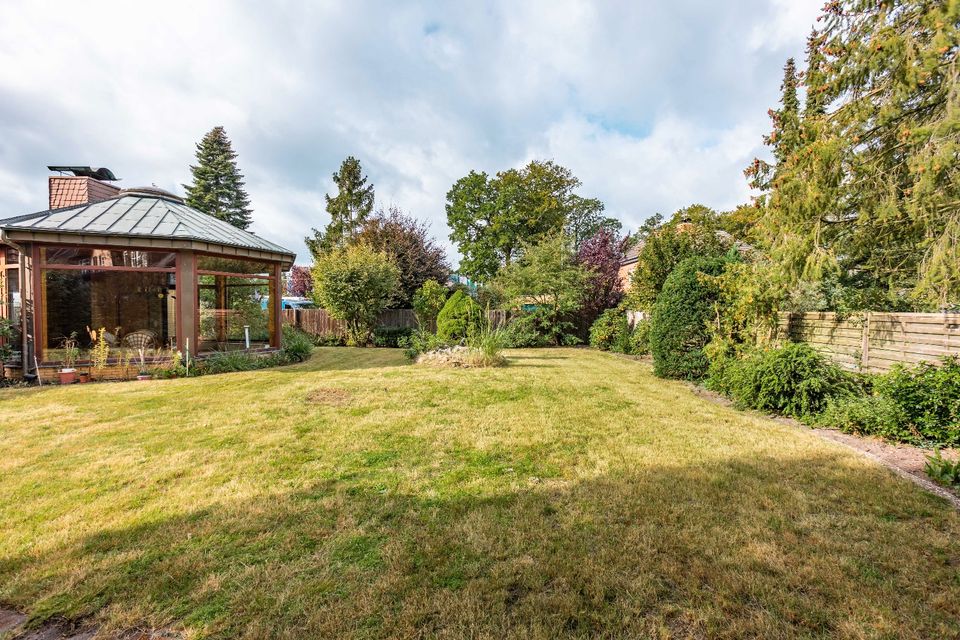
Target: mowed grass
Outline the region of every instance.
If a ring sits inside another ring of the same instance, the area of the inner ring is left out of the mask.
[[[874,638],[943,638],[960,636],[960,517],[945,502],[846,450],[800,430],[704,401],[682,384],[655,379],[646,364],[582,349],[515,351],[506,368],[451,370],[407,365],[396,350],[330,348],[295,367],[194,379],[0,391],[0,602],[27,611],[35,624],[54,616],[89,617],[109,629],[149,626],[179,629],[188,637],[292,638],[817,637]]]

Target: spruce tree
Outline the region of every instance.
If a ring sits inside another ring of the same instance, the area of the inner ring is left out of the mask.
[[[197,164],[190,167],[193,179],[192,185],[183,185],[187,193],[186,204],[241,229],[247,229],[250,225],[252,212],[248,195],[244,188],[243,175],[239,172],[236,162],[237,155],[222,126],[217,126],[207,133],[196,146]]]
[[[374,186],[367,183],[368,178],[363,175],[360,161],[352,156],[348,156],[342,163],[338,172],[334,173],[332,177],[338,191],[336,196],[325,195],[327,211],[332,219],[323,232],[312,228],[312,234],[304,239],[315,260],[322,254],[332,249],[346,245],[355,238],[372,211],[374,204]]]
[[[804,112],[804,119],[824,115],[826,108],[824,97],[827,90],[825,70],[826,61],[822,50],[823,44],[823,36],[814,29],[807,40],[807,57],[806,61],[807,67],[804,79],[804,83],[806,90]]]
[[[801,144],[799,100],[797,92],[799,79],[794,59],[789,57],[784,67],[784,74],[781,86],[781,108],[768,112],[773,124],[772,132],[764,138],[764,143],[771,148],[775,161],[774,165],[757,158],[745,171],[752,188],[767,192],[771,187],[778,170]]]

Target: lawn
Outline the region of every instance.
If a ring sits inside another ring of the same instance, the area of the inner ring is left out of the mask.
[[[960,517],[947,504],[874,464],[805,431],[707,402],[680,383],[657,380],[646,363],[580,349],[515,351],[505,369],[450,370],[407,365],[397,350],[327,348],[301,366],[192,379],[1,391],[0,401],[0,602],[29,612],[33,620],[91,616],[109,629],[143,625],[181,629],[190,637],[447,637],[766,637],[928,638],[960,636]]]

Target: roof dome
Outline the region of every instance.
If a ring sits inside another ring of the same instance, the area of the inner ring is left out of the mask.
[[[184,199],[172,193],[154,186],[143,186],[141,187],[133,187],[120,190],[118,196],[159,197],[179,203],[184,203]]]

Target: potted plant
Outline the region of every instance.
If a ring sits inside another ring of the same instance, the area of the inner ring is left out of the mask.
[[[136,378],[139,381],[147,381],[152,379],[152,374],[147,368],[146,363],[145,352],[143,348],[139,348],[138,353],[139,368]]]
[[[80,351],[78,346],[77,335],[75,331],[61,341],[61,349],[63,350],[62,365],[58,372],[59,380],[60,384],[74,384],[77,380],[77,372],[75,367]]]

